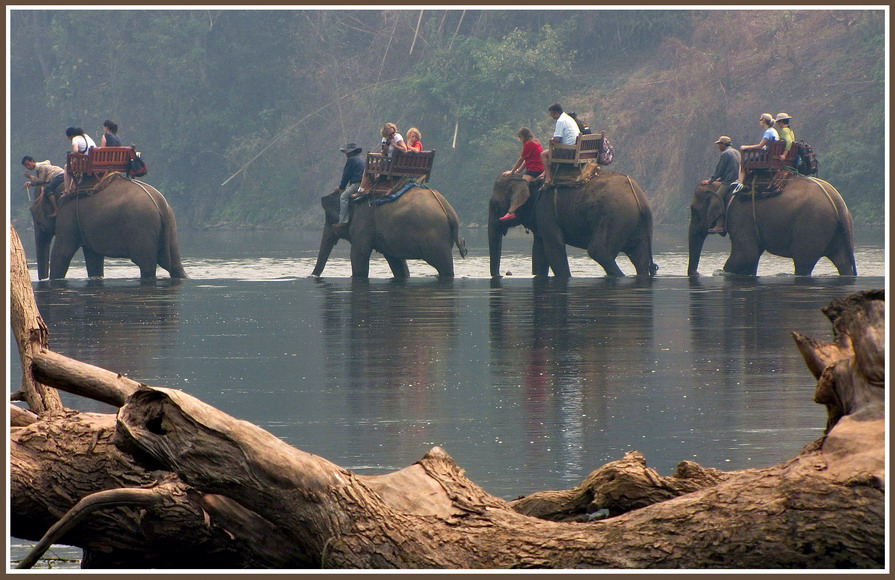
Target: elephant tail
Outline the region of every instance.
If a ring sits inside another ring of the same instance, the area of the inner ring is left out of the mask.
[[[648,257],[648,276],[651,277],[655,276],[659,270],[659,266],[653,260],[652,240],[653,236],[653,223],[651,211],[647,207],[641,214],[641,219],[644,220],[644,229],[646,232],[647,237],[646,241]]]
[[[455,236],[455,242],[458,248],[461,258],[465,258],[468,252],[465,243],[465,239]]]
[[[188,278],[181,262],[175,217],[173,211],[163,198],[165,210],[162,213],[160,242],[158,256],[158,263],[169,272],[171,278],[180,278],[184,279]]]
[[[625,176],[630,187],[640,213],[640,217],[642,224],[642,230],[645,234],[646,238],[645,243],[646,247],[647,269],[646,275],[650,277],[655,276],[659,268],[658,264],[653,261],[652,240],[653,236],[653,223],[652,214],[644,193],[638,183],[635,188],[635,181],[629,176]],[[644,200],[640,199],[640,194],[643,194]]]

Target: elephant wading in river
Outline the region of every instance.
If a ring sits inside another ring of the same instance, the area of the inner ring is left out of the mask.
[[[341,237],[351,242],[352,277],[367,278],[369,274],[369,262],[374,249],[385,257],[396,279],[409,277],[408,259],[424,260],[438,271],[439,277],[449,278],[454,276],[452,249],[455,244],[463,258],[466,254],[465,241],[458,236],[459,220],[456,212],[440,193],[427,187],[412,187],[396,200],[379,205],[369,200],[352,204],[352,216],[345,232],[337,233],[332,228],[338,221],[340,192],[336,191],[320,198],[325,214],[325,223],[316,264],[311,276],[321,276],[332,249]]]
[[[162,194],[147,184],[113,173],[104,179],[97,187],[94,193],[67,196],[54,217],[52,201],[43,192],[32,202],[31,209],[34,225],[39,279],[60,279],[66,276],[71,260],[78,249],[82,248],[88,277],[95,278],[104,276],[104,257],[128,258],[140,268],[140,278],[155,278],[157,265],[167,270],[172,278],[187,278],[180,259],[174,213]]]
[[[615,261],[621,251],[630,258],[638,276],[653,276],[658,268],[652,257],[652,215],[645,193],[631,177],[603,169],[597,175],[580,186],[558,186],[538,193],[537,186],[513,174],[499,177],[494,185],[489,207],[488,229],[491,277],[500,277],[500,263],[503,237],[511,226],[523,225],[533,232],[532,273],[537,276],[547,275],[550,269],[559,277],[571,277],[565,245],[585,249],[590,257],[599,263],[609,276],[625,276]],[[516,213],[518,217],[507,222],[502,222],[498,219],[505,214],[512,200],[526,194],[526,187],[531,197]]]
[[[731,241],[731,252],[723,268],[724,273],[756,276],[760,257],[766,251],[776,255],[793,259],[796,275],[810,275],[821,257],[827,257],[836,267],[840,275],[857,275],[854,256],[852,216],[839,192],[830,184],[819,179],[798,176],[788,182],[782,193],[763,199],[755,199],[749,194],[738,194],[726,209],[726,229]],[[691,219],[689,229],[689,256],[688,275],[696,276],[703,246],[709,230],[716,221],[725,217],[725,202],[717,184],[697,186],[691,206]]]

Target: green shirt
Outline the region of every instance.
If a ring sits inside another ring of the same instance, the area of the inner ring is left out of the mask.
[[[783,127],[779,132],[780,137],[785,143],[785,152],[789,152],[790,149],[794,141],[794,134],[791,128],[787,127]]]

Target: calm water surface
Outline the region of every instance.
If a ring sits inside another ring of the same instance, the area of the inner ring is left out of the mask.
[[[593,470],[633,449],[644,453],[650,466],[669,476],[682,459],[726,470],[768,466],[789,458],[822,434],[826,410],[812,401],[815,384],[789,334],[794,329],[825,340],[832,330],[820,309],[835,298],[886,284],[882,232],[858,243],[858,278],[839,278],[825,260],[810,278],[794,278],[790,261],[765,257],[756,278],[739,279],[712,275],[725,261],[730,242],[719,237],[708,240],[699,279],[686,278],[686,233],[681,230],[658,231],[655,244],[660,276],[648,281],[610,279],[582,253],[572,252],[573,280],[534,280],[530,275],[530,238],[520,231],[507,239],[502,270],[513,274],[496,281],[489,278],[485,232],[465,232],[471,255],[455,260],[458,278],[440,282],[426,263],[411,262],[411,280],[394,282],[383,259],[375,254],[370,282],[351,281],[347,243],[337,246],[322,279],[310,279],[319,234],[181,232],[181,245],[189,280],[141,282],[129,261],[108,260],[105,281],[86,281],[82,262],[74,262],[68,282],[34,284],[53,350],[150,384],[182,389],[236,417],[260,425],[291,444],[366,475],[404,468],[437,444],[451,454],[473,480],[493,494],[509,499],[540,490],[572,487]],[[110,407],[63,394],[66,407],[110,412]],[[17,352],[11,347],[11,377],[19,380]],[[34,256],[26,233],[21,233],[29,256]],[[626,258],[621,259],[622,270],[634,272]]]

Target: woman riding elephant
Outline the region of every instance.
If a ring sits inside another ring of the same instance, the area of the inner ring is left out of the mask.
[[[118,173],[112,173],[98,184],[92,193],[86,196],[74,194],[68,196],[53,216],[53,205],[43,193],[30,205],[34,224],[39,279],[58,279],[66,276],[71,260],[80,247],[83,251],[88,277],[102,277],[104,273],[104,257],[128,258],[140,267],[140,278],[154,278],[158,265],[168,271],[172,278],[187,278],[179,254],[175,217],[173,211],[161,193],[147,184],[129,179]]]
[[[638,276],[653,276],[658,268],[652,259],[652,215],[645,193],[631,177],[602,169],[598,174],[583,184],[576,186],[561,186],[539,193],[533,183],[525,180],[520,175],[502,175],[496,180],[490,201],[488,223],[491,277],[499,277],[502,239],[510,227],[521,224],[533,232],[532,271],[533,275],[547,275],[550,269],[558,277],[570,277],[566,244],[587,250],[589,256],[600,264],[609,276],[625,276],[615,260],[622,251],[630,258]],[[521,188],[528,188],[532,199],[517,211],[517,219],[501,221],[512,200],[518,197]]]
[[[814,178],[798,176],[790,180],[781,193],[761,200],[750,194],[736,196],[726,209],[726,226],[731,242],[731,252],[722,270],[731,274],[756,276],[761,255],[766,251],[776,255],[793,259],[796,275],[810,275],[821,257],[827,257],[836,267],[840,275],[856,275],[854,252],[852,216],[839,192],[827,182]],[[689,256],[688,275],[697,277],[702,248],[710,227],[725,211],[725,204],[716,184],[699,184],[696,189],[691,206],[691,219],[689,227]]]
[[[373,249],[383,254],[396,278],[407,278],[409,274],[406,259],[422,259],[437,270],[439,277],[449,278],[454,276],[452,249],[455,244],[463,258],[466,254],[465,241],[459,237],[459,219],[454,209],[438,191],[424,186],[413,186],[394,201],[386,203],[366,202],[354,204],[347,231],[336,231],[332,226],[338,222],[338,191],[322,197],[321,202],[325,212],[325,222],[317,262],[311,276],[321,276],[331,251],[339,239],[347,239],[351,244],[352,277],[367,278],[369,274],[369,263]]]

